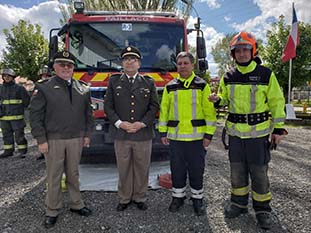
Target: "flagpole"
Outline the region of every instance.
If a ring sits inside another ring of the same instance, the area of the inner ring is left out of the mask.
[[[292,59],[290,59],[289,64],[289,74],[288,89],[288,104],[292,103],[291,102],[291,80],[292,66]]]

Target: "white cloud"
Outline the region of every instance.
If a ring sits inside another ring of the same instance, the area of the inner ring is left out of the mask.
[[[231,17],[227,16],[226,17],[225,15],[224,20],[227,22],[231,20]]]
[[[221,6],[221,4],[216,0],[199,0],[199,2],[206,2],[209,8],[214,9],[220,8]]]
[[[10,29],[13,25],[17,24],[19,20],[23,19],[32,24],[40,24],[41,28],[44,33],[45,38],[48,38],[49,34],[49,31],[51,28],[60,27],[59,20],[62,16],[58,6],[59,3],[56,1],[49,1],[37,5],[27,9],[18,8],[10,5],[0,5],[0,57],[2,57],[2,51],[6,45],[5,37],[3,33],[3,29]]]

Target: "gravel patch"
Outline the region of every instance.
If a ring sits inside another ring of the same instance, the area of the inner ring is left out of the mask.
[[[230,232],[266,232],[257,226],[254,212],[250,205],[248,214],[234,219],[224,219],[223,207],[228,204],[230,189],[229,166],[227,154],[222,145],[219,129],[214,138],[213,142],[208,150],[208,155],[206,159],[206,171],[204,176],[205,188],[205,200],[207,208],[207,215],[198,217],[194,215],[191,203],[189,199],[178,213],[171,213],[167,210],[171,199],[171,192],[165,189],[153,190],[148,191],[148,211],[140,211],[133,204],[122,213],[115,210],[118,201],[117,192],[102,192],[86,191],[81,193],[87,206],[93,210],[93,215],[89,217],[82,217],[69,211],[67,204],[68,194],[64,192],[64,207],[54,228],[47,230],[42,226],[45,213],[44,203],[45,193],[45,162],[35,160],[38,155],[34,141],[28,133],[28,139],[31,146],[28,155],[24,160],[15,156],[0,160],[0,233],[45,232],[63,232],[76,233],[81,232],[138,233],[200,233],[219,232],[223,233]],[[289,134],[276,151],[272,151],[272,159],[269,172],[273,198],[272,203],[273,227],[269,232],[311,232],[310,212],[311,208],[311,179],[310,175],[311,167],[310,153],[311,129],[306,127],[288,128]]]

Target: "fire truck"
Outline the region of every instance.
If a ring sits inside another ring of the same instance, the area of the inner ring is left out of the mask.
[[[109,122],[103,110],[105,93],[109,81],[109,77],[113,74],[122,72],[120,56],[120,51],[125,47],[130,45],[136,47],[141,51],[142,59],[140,73],[153,77],[160,97],[166,83],[178,76],[176,65],[176,55],[182,51],[188,51],[188,47],[187,34],[193,31],[197,31],[197,67],[199,71],[204,72],[207,68],[205,43],[199,20],[194,29],[187,29],[184,19],[173,13],[167,12],[152,12],[146,11],[142,12],[102,11],[84,11],[84,2],[74,2],[74,7],[76,11],[62,28],[55,28],[50,30],[50,41],[49,48],[50,66],[52,60],[53,54],[58,51],[59,41],[63,41],[66,49],[70,51],[76,58],[76,66],[74,72],[74,78],[85,82],[89,84],[92,98],[93,113],[95,120],[95,130],[91,139],[91,144],[89,148],[85,148],[83,154],[104,154],[113,153],[113,141],[109,134]],[[153,153],[162,153],[167,152],[167,147],[162,145],[154,122],[156,135],[153,141]]]

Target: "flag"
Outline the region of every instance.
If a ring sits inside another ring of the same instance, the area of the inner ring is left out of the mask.
[[[296,48],[299,43],[299,38],[298,23],[296,14],[294,6],[294,2],[293,4],[293,16],[291,30],[290,34],[289,34],[287,42],[284,50],[282,56],[282,61],[285,62],[289,61],[291,59],[296,57]]]

